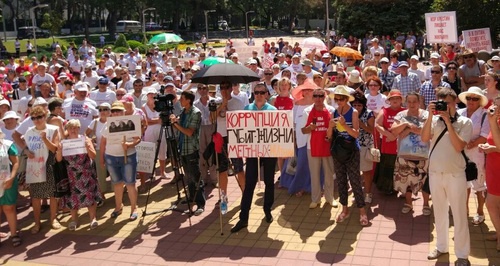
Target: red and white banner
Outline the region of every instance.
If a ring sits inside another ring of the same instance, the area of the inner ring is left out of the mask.
[[[465,47],[474,51],[475,52],[482,50],[488,51],[488,52],[492,51],[492,43],[491,39],[490,28],[479,28],[481,29],[466,30],[462,31],[464,42]]]
[[[453,12],[446,12],[426,13],[425,15],[426,29],[427,43],[457,43],[458,39],[457,33],[456,12],[452,11]]]

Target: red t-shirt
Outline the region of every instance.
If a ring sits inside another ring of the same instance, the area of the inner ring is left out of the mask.
[[[279,110],[292,110],[293,108],[293,99],[289,97],[287,97],[277,96],[274,102],[274,106]]]
[[[488,188],[488,193],[496,196],[500,196],[500,182],[498,182],[498,174],[500,170],[500,166],[498,163],[500,160],[500,153],[496,152],[492,152],[486,155],[486,184]],[[487,138],[487,143],[491,145],[495,145],[491,132],[490,132]]]
[[[328,127],[332,114],[325,108],[321,111],[316,110],[313,106],[312,110],[309,114],[306,126],[309,125],[314,121],[316,125],[316,129],[311,132],[310,142],[311,152],[311,156],[316,157],[327,157],[331,156],[330,151],[330,142],[326,140]]]
[[[28,71],[30,71],[29,66],[25,65],[24,66],[20,66],[15,69],[17,70],[15,70],[18,75],[20,75],[25,72]]]
[[[394,121],[394,117],[400,112],[404,110],[405,110],[405,108],[401,108],[394,110],[391,107],[387,108],[383,107],[382,111],[384,115],[383,120],[383,126],[386,130],[391,128],[392,125]],[[393,155],[397,154],[397,142],[396,140],[388,142],[386,136],[383,136],[381,150],[382,153],[387,154],[393,154]]]
[[[268,43],[264,43],[263,45],[264,49],[264,53],[269,53],[270,51],[270,44]]]

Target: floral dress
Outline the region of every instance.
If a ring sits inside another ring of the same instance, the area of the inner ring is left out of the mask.
[[[67,195],[62,197],[59,202],[61,207],[75,210],[78,209],[91,206],[97,202],[103,199],[99,190],[96,172],[94,167],[92,167],[92,161],[87,154],[79,154],[75,155],[65,156],[63,158],[67,165],[68,176],[70,185],[70,193]]]

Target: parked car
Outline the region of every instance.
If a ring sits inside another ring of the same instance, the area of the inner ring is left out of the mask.
[[[163,28],[160,25],[154,22],[147,22],[146,24],[145,22],[145,27],[146,31],[151,31],[160,30]]]
[[[33,28],[35,28],[35,34],[37,38],[46,38],[50,37],[50,32],[46,30],[43,30],[37,27],[29,26],[25,26],[27,27],[19,27],[18,29],[18,33],[17,37],[20,39],[27,39],[25,38],[32,39],[33,37]]]

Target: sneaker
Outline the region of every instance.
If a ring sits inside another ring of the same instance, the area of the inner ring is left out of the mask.
[[[196,216],[197,216],[201,215],[204,211],[204,208],[200,207],[194,212],[195,217]]]
[[[98,223],[96,219],[93,219],[90,225],[90,229],[93,230],[91,229],[96,229],[98,227]]]
[[[473,218],[472,222],[474,225],[478,225],[484,222],[485,220],[485,216],[483,215],[476,214]]]
[[[434,260],[441,256],[441,255],[448,254],[448,252],[440,252],[437,248],[435,249],[427,255],[428,260]]]
[[[470,266],[471,264],[469,260],[467,259],[459,258],[455,261],[454,265],[457,266]]]
[[[71,231],[75,231],[77,227],[77,223],[73,221],[69,223],[68,229]]]
[[[372,202],[372,193],[367,193],[365,194],[365,198],[364,200],[366,204],[371,204]]]

